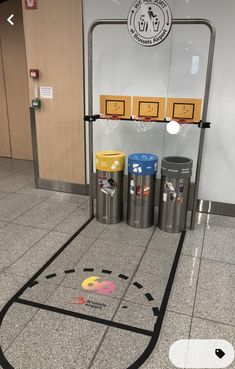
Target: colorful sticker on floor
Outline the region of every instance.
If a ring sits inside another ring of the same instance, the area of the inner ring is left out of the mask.
[[[107,305],[103,303],[96,302],[92,300],[88,299],[83,298],[85,297],[80,296],[76,298],[72,301],[72,304],[79,305],[83,305],[90,308],[91,309],[101,310],[106,307],[107,307]]]
[[[100,188],[103,193],[112,197],[114,196],[118,187],[118,186],[114,179],[112,178],[98,178],[98,183]]]
[[[115,284],[112,282],[107,280],[102,282],[98,281],[98,280],[102,279],[99,277],[93,276],[84,280],[82,284],[82,287],[84,290],[94,292],[101,295],[109,295],[115,292],[116,288]]]

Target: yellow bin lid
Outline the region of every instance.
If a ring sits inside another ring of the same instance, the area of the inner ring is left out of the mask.
[[[96,169],[102,171],[114,172],[123,171],[125,167],[125,154],[119,151],[100,151],[102,152],[97,152],[96,157]]]

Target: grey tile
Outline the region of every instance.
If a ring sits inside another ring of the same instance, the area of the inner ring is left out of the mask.
[[[16,173],[18,174],[14,174],[0,181],[0,191],[4,192],[15,192],[28,184],[32,182],[32,177],[31,175]]]
[[[235,264],[235,228],[224,227],[220,227],[212,225],[208,225],[206,231],[202,257],[208,259],[212,259],[218,261],[222,261]]]
[[[164,294],[168,279],[168,275],[159,275],[148,273],[139,272],[134,276],[133,282],[128,289],[125,296],[125,300],[140,304],[147,305],[151,307],[156,307],[160,308],[160,307]],[[150,301],[146,298],[146,294],[150,294],[154,300]],[[144,287],[139,290],[133,283],[137,283]],[[169,272],[170,274],[170,269]]]
[[[0,222],[0,228],[5,227],[3,226],[7,224],[8,223]]]
[[[11,163],[13,159],[12,158],[0,157],[0,166],[5,165]]]
[[[75,203],[79,205],[79,206],[84,204],[84,203],[88,201],[89,197],[87,196],[80,195],[76,194],[65,193],[59,192],[57,192],[53,194],[52,199],[54,200],[65,201]]]
[[[21,298],[30,301],[41,303],[41,304],[46,303],[47,299],[51,296],[58,287],[58,285],[57,284],[49,283],[46,281],[41,281],[40,283],[35,286],[27,288],[27,290],[19,297]]]
[[[2,350],[5,351],[18,335],[32,318],[33,316],[37,311],[37,309],[25,306],[19,304],[15,304],[13,305],[12,305],[5,317],[3,321],[1,326],[0,343]]]
[[[5,164],[0,166],[0,170],[3,171],[14,173],[18,172],[27,168],[31,168],[33,164],[33,162],[32,161],[28,161],[22,160],[13,159],[13,160]]]
[[[235,278],[235,266],[233,265],[222,263],[206,260],[202,260],[201,264],[195,308],[194,314],[195,316],[209,319],[219,322],[235,325],[235,316],[234,312],[235,300],[234,292]]]
[[[91,316],[99,317],[105,319],[110,320],[113,316],[116,309],[118,305],[119,301],[118,299],[111,299],[103,295],[94,294],[87,292],[82,291],[79,289],[74,289],[62,286],[59,286],[52,295],[46,302],[47,305],[54,306],[70,311],[72,311]]]
[[[55,229],[56,231],[71,234],[75,233],[89,218],[89,213],[88,206],[86,203],[84,204],[78,208],[78,210],[74,212],[60,223]],[[53,200],[56,202],[63,205],[64,202],[57,201]],[[76,205],[73,203],[65,203],[66,204],[74,206]]]
[[[32,196],[25,196],[21,194],[10,194],[9,196],[5,197],[1,200],[0,201],[0,219],[3,221],[9,222],[13,220],[33,207],[38,204],[41,200],[36,197]]]
[[[137,247],[129,245],[124,242],[115,242],[111,239],[107,241],[102,239],[98,239],[80,261],[79,265],[86,267],[87,265],[100,266],[104,269],[115,269],[121,273],[125,272],[130,274],[134,272],[144,251],[141,247]]]
[[[154,328],[154,324],[156,323],[157,318],[158,317],[154,316],[152,308],[150,306],[142,305],[123,300],[123,301],[120,307],[115,315],[113,320],[116,322],[132,326],[151,331],[153,332]]]
[[[46,276],[52,274],[56,273],[56,278],[52,280],[52,283],[60,283],[66,276],[65,271],[73,268],[79,261],[85,253],[94,242],[95,240],[82,237],[78,236],[47,268],[41,275],[38,280],[44,280]],[[57,244],[57,250],[61,246]]]
[[[204,225],[198,225],[196,229],[194,230],[187,230],[182,250],[182,254],[185,255],[196,257],[201,257],[203,243],[204,239],[204,235],[205,227]]]
[[[14,224],[7,224],[6,226],[0,229],[0,252],[1,256],[0,261],[0,271],[8,267],[13,263],[26,252],[47,233],[45,230],[32,228]]]
[[[48,198],[52,196],[54,192],[53,191],[38,189],[36,188],[34,183],[31,183],[29,184],[17,191],[17,193],[20,193],[26,195],[32,195],[44,199]]]
[[[150,338],[146,336],[129,332],[114,328],[109,328],[109,329],[104,341],[101,346],[91,368],[92,369],[108,368],[117,369],[125,369],[130,367],[138,358],[143,352],[148,345]]]
[[[230,227],[235,228],[235,217],[221,216],[212,214],[208,214],[207,220],[207,224],[212,225],[223,227]]]
[[[11,172],[3,171],[1,170],[1,166],[0,169],[0,181],[6,178],[11,176],[13,174]]]
[[[175,254],[162,251],[160,251],[152,249],[148,249],[144,256],[143,260],[142,260],[138,270],[139,273],[157,275],[161,277],[169,277],[169,274],[174,260]]]
[[[158,343],[153,353],[146,363],[141,368],[148,369],[176,369],[170,361],[169,356],[169,350],[171,345],[176,341],[182,339],[188,339],[189,337],[190,325],[191,321],[191,317],[184,315],[168,312],[167,312],[164,320],[163,325]]]
[[[77,368],[82,369],[87,369],[89,365],[90,361],[96,350],[100,340],[106,328],[105,326],[83,320],[72,318],[67,316],[44,311],[40,311],[35,316],[28,324],[26,328],[21,333],[5,353],[6,357],[13,367],[20,369],[30,368],[39,369]]]
[[[197,212],[196,214],[195,225],[195,229],[196,229],[198,225],[202,224],[206,224],[207,220],[207,215],[209,215],[205,213],[201,213]],[[191,216],[192,212],[190,211],[188,211],[187,216],[187,229],[189,229],[191,224]]]
[[[100,223],[95,219],[81,232],[81,234],[82,236],[87,237],[97,238],[106,230],[108,226],[104,224]]]
[[[64,234],[61,234],[57,232],[51,232],[46,235],[43,239],[36,244],[27,252],[14,263],[7,271],[14,274],[30,277],[38,271],[46,262],[48,260],[52,257],[67,240],[68,236]]]
[[[177,312],[192,315],[195,298],[197,279],[198,281],[199,261],[200,259],[186,256],[181,256],[178,267],[174,282],[172,291],[168,306],[168,309]]]
[[[0,200],[4,198],[10,194],[8,193],[6,193],[0,192]]]
[[[16,223],[21,224],[37,227],[48,229],[50,230],[57,226],[60,222],[77,209],[76,204],[63,202],[47,199],[31,210],[27,212],[22,216],[18,217],[15,221]]]
[[[0,276],[0,292],[1,290],[0,297],[0,311],[3,307],[23,285],[27,282],[26,278],[18,276],[11,275],[6,273],[1,273]]]
[[[126,242],[127,244],[139,246],[144,247],[148,244],[149,241],[152,236],[154,230],[154,226],[146,229],[136,229],[130,226],[123,222],[118,224],[113,225],[109,225],[105,231],[101,234],[100,238],[101,238],[105,240],[111,240],[115,242]]]
[[[198,318],[193,318],[192,323],[190,338],[193,339],[219,339],[226,340],[232,344],[234,348],[235,346],[235,327],[224,324],[219,323],[202,319]],[[234,369],[234,363],[227,368],[231,369]]]
[[[171,252],[175,254],[178,246],[181,234],[175,233],[168,233],[163,231],[158,228],[157,227],[150,242],[148,248],[151,249],[169,252]]]

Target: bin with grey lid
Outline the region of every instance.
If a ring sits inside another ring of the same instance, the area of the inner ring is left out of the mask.
[[[161,178],[160,205],[159,212],[159,219],[158,224],[160,229],[167,232],[176,233],[182,232],[186,229],[186,225],[188,202],[190,184],[190,180],[192,173],[193,161],[189,158],[173,156],[175,157],[166,157],[162,159]]]
[[[128,156],[128,193],[127,216],[127,223],[131,226],[137,228],[146,228],[152,226],[154,221],[154,207],[155,185],[158,161],[158,157],[154,154],[142,153],[137,153]]]

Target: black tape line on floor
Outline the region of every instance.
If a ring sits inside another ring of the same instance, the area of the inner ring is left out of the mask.
[[[147,300],[151,302],[151,301],[155,301],[154,300],[153,296],[149,293],[146,293],[145,296],[147,299]]]
[[[130,279],[129,278],[128,276],[121,274],[120,273],[119,278],[126,280]]]
[[[112,271],[108,270],[102,270],[102,273],[111,275],[112,273]]]
[[[57,276],[57,274],[55,273],[48,275],[44,278],[48,279],[51,279]]]
[[[30,301],[23,299],[18,299],[14,301],[17,303],[47,311],[65,315],[68,316],[81,319],[84,320],[89,321],[108,326],[128,331],[152,337],[153,333],[152,331],[151,331],[128,325],[111,321],[97,317],[92,316],[72,311],[67,310],[52,306]]]
[[[84,268],[83,271],[86,272],[94,272],[94,268]]]
[[[142,289],[143,287],[140,283],[136,282],[132,284],[139,289]]]
[[[65,270],[64,273],[66,274],[70,274],[75,273],[75,269],[71,269],[69,270]]]
[[[37,281],[32,282],[29,286],[29,288],[33,288],[35,286],[39,284],[39,282]]]

